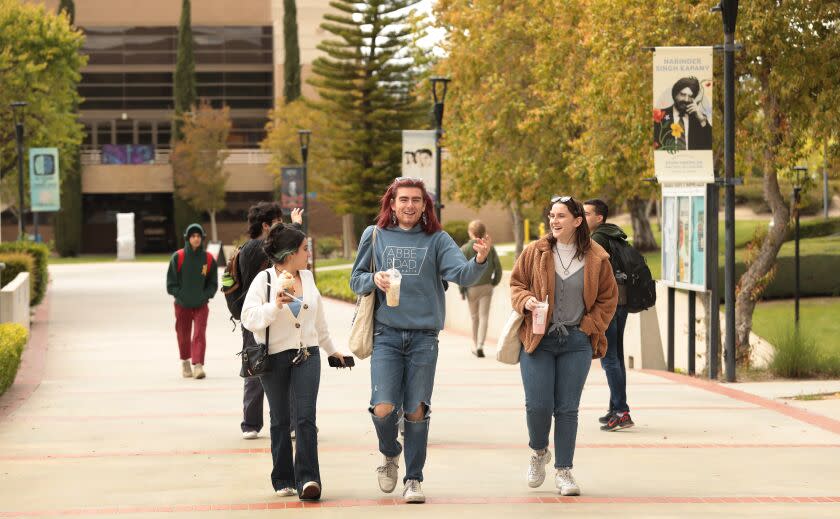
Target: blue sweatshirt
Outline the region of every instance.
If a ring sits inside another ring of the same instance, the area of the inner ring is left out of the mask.
[[[475,259],[468,261],[448,233],[441,231],[428,235],[418,225],[407,231],[396,226],[385,229],[376,228],[375,253],[375,271],[385,271],[394,266],[402,275],[400,294],[400,305],[396,307],[387,307],[385,294],[375,286],[370,268],[371,252],[371,237],[375,226],[368,227],[362,235],[350,282],[351,289],[358,295],[367,294],[376,289],[377,303],[375,320],[389,326],[400,329],[425,330],[440,330],[444,328],[445,314],[445,297],[442,279],[463,286],[471,286],[479,280],[489,262],[478,264]]]

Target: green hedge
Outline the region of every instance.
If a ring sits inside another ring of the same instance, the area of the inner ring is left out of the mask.
[[[0,325],[0,396],[13,383],[19,367],[22,353],[25,346],[28,340],[28,333],[25,327],[16,323],[5,323]]]
[[[455,220],[444,223],[443,229],[450,235],[459,247],[465,244],[469,239],[468,228],[469,222],[460,220]]]
[[[840,234],[840,218],[835,218],[801,221],[800,224],[800,238],[802,239],[828,236]],[[790,225],[787,240],[789,241],[794,239],[794,225]]]
[[[49,278],[48,273],[48,260],[50,252],[49,248],[45,245],[26,241],[10,242],[0,243],[0,253],[17,252],[22,252],[31,255],[34,261],[34,287],[32,291],[31,305],[36,306],[41,303],[46,293]]]
[[[0,287],[3,287],[15,279],[19,273],[26,272],[30,273],[30,305],[35,293],[35,281],[36,277],[33,273],[35,269],[34,266],[34,260],[32,256],[26,253],[20,252],[10,252],[8,253],[0,253],[0,263],[4,263],[5,267],[0,274]]]
[[[349,302],[356,302],[356,296],[351,290],[349,285],[351,269],[341,269],[339,270],[333,270],[316,272],[317,286],[321,294],[326,297],[330,297]]]

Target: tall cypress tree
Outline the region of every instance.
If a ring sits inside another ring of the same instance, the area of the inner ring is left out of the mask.
[[[80,147],[75,146],[71,152],[62,157],[61,164],[61,177],[60,210],[53,218],[55,233],[56,249],[61,256],[77,256],[81,250],[82,229],[83,221],[82,196],[82,180]],[[74,25],[75,9],[74,0],[61,0],[58,9],[59,13],[63,12],[68,15],[70,26]]]
[[[333,0],[330,5],[340,13],[326,15],[321,27],[334,36],[320,43],[319,49],[327,55],[313,61],[314,77],[308,81],[318,90],[320,98],[316,106],[327,114],[334,123],[342,127],[341,138],[333,139],[331,150],[334,159],[348,165],[335,172],[328,180],[331,188],[324,195],[340,213],[357,215],[357,221],[369,222],[378,212],[379,200],[387,185],[400,173],[402,148],[401,130],[421,127],[429,105],[418,100],[415,89],[420,73],[412,56],[414,38],[407,8],[419,0]]]
[[[174,104],[175,114],[172,127],[172,149],[175,142],[182,140],[183,136],[183,113],[191,111],[197,100],[197,93],[195,73],[195,63],[193,47],[193,39],[191,27],[191,0],[182,0],[182,10],[179,25],[176,69],[174,76]],[[180,242],[179,238],[188,225],[195,222],[199,222],[202,215],[176,194],[173,182],[173,208],[176,243]]]
[[[296,0],[284,0],[284,47],[285,51],[284,70],[284,97],[286,104],[298,99],[301,95],[301,78],[300,53],[297,18]]]

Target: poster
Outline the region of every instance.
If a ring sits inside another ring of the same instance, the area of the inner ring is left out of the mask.
[[[402,166],[402,176],[418,178],[424,182],[426,189],[432,198],[435,201],[438,189],[436,183],[436,142],[434,130],[402,130],[402,147],[403,151]]]
[[[662,236],[662,280],[671,286],[684,289],[701,291],[705,290],[706,276],[706,256],[707,252],[706,237],[707,216],[705,186],[679,187],[663,187]]]
[[[301,208],[304,206],[303,189],[303,168],[298,166],[292,167],[281,167],[281,208],[288,209]]]
[[[30,198],[31,211],[36,212],[60,211],[59,157],[57,148],[30,148],[29,153]]]
[[[714,181],[712,144],[713,47],[656,47],[653,60],[653,140],[655,173],[659,183],[690,182],[710,183]]]

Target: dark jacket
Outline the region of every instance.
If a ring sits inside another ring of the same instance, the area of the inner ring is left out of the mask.
[[[202,227],[198,224],[191,224],[185,231],[184,261],[179,273],[178,268],[178,252],[174,253],[170,261],[167,276],[167,293],[175,297],[176,304],[186,308],[198,308],[207,303],[215,294],[218,288],[218,272],[216,262],[211,255],[208,268],[208,255],[204,247],[204,240],[206,236]],[[202,236],[202,243],[196,250],[192,250],[187,238],[192,230],[198,230]]]
[[[614,270],[616,266],[612,257],[612,252],[609,241],[612,239],[626,241],[627,237],[626,233],[621,228],[614,224],[608,223],[603,223],[591,234],[591,239],[600,245],[611,255],[610,260]]]
[[[696,117],[689,115],[688,150],[712,150],[712,126],[708,122],[705,127],[700,124]],[[662,144],[659,139],[663,126],[667,135],[669,135],[670,127],[674,122],[673,112],[674,106],[672,105],[662,110],[665,114],[660,122],[654,121],[654,138],[655,148],[659,148]]]

